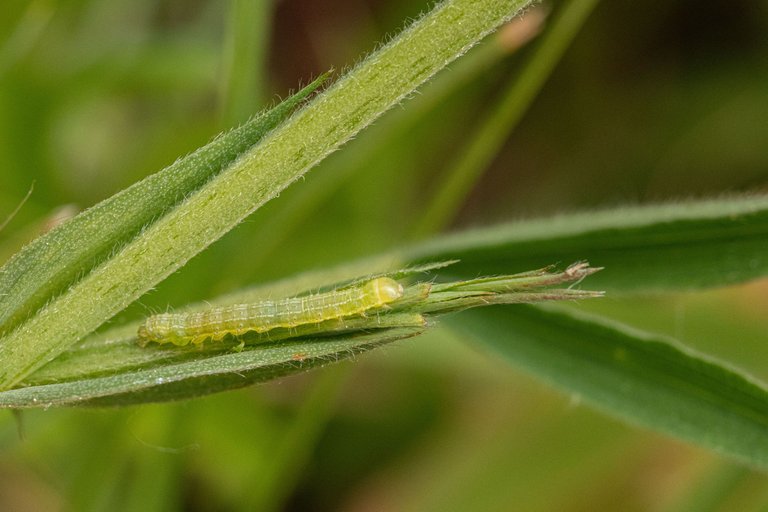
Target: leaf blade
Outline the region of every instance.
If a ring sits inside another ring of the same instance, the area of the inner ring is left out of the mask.
[[[356,355],[381,345],[410,337],[419,333],[421,329],[394,329],[388,332],[360,335],[352,335],[325,340],[315,339],[252,346],[241,352],[230,352],[207,358],[181,362],[157,368],[145,368],[113,375],[32,386],[0,392],[0,407],[13,408],[64,406],[118,406],[183,399],[242,387],[307,370]]]
[[[543,379],[556,387],[581,397],[600,410],[628,421],[690,441],[763,469],[768,469],[768,392],[765,385],[722,363],[690,349],[670,338],[650,334],[592,315],[588,315],[563,307],[522,305],[504,310],[494,307],[466,313],[454,327],[486,344],[513,364]]]
[[[242,125],[217,137],[208,144],[175,162],[171,165],[105,200],[30,243],[7,262],[0,270],[0,333],[8,332],[24,318],[64,289],[121,243],[129,239],[154,218],[159,216],[232,162],[284,119],[305,99],[324,82],[328,76],[324,75],[275,107],[256,116]]]
[[[768,274],[768,196],[748,196],[635,207],[573,214],[507,224],[457,233],[405,248],[397,254],[406,261],[422,262],[437,259],[457,259],[461,261],[450,268],[459,276],[504,273],[539,267],[561,261],[587,260],[594,266],[605,267],[604,271],[590,279],[590,285],[610,293],[650,293],[721,286],[741,282]]]

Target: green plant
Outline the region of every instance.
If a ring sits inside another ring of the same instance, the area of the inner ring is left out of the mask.
[[[325,76],[282,103],[158,174],[124,191],[26,247],[6,264],[0,277],[0,373],[4,386],[0,403],[12,408],[73,404],[116,405],[177,399],[267,380],[369,350],[420,332],[411,315],[378,332],[248,346],[239,353],[230,344],[206,346],[203,351],[147,350],[135,345],[136,323],[90,334],[249,215],[481,38],[528,3],[521,1],[446,1],[308,103],[301,103],[326,80]],[[488,287],[477,275],[505,275],[558,262],[587,260],[606,269],[588,279],[589,288],[603,290],[615,297],[705,289],[764,276],[768,267],[768,200],[763,196],[747,196],[581,213],[460,232],[383,251],[379,255],[224,297],[219,303],[248,302],[264,296],[279,297],[349,281],[364,275],[399,274],[414,266],[422,270],[437,261],[457,260],[439,272],[442,277],[469,280],[459,285],[444,284],[441,293],[466,292],[461,286]],[[685,347],[672,338],[650,334],[572,307],[519,305],[464,312],[452,328],[482,342],[504,358],[613,415],[705,446],[764,470],[768,465],[768,393],[763,385],[717,359]],[[504,137],[511,130],[595,3],[576,0],[564,5],[523,74],[468,148],[444,186],[439,186],[425,220],[413,230],[423,236],[443,227]],[[430,302],[404,314],[421,314],[443,300],[437,293]],[[404,179],[396,187],[404,192],[413,187]],[[237,248],[250,260],[256,249]],[[307,208],[301,199],[286,209]],[[309,415],[324,415],[308,402]],[[319,393],[320,400],[334,394],[331,390]]]

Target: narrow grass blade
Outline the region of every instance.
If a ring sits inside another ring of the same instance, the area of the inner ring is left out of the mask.
[[[518,18],[500,30],[494,37],[475,47],[449,69],[424,86],[423,93],[410,102],[407,108],[391,112],[363,134],[351,145],[333,156],[333,162],[328,161],[322,173],[313,177],[299,189],[291,191],[292,202],[280,202],[273,205],[269,217],[260,218],[260,228],[252,233],[254,246],[259,247],[258,253],[234,255],[223,272],[251,276],[261,263],[269,261],[284,242],[297,234],[298,227],[308,218],[352,176],[365,168],[365,163],[387,158],[399,137],[406,137],[424,117],[428,115],[452,95],[471,85],[473,81],[486,74],[514,51],[538,30],[538,22],[533,21],[534,28],[530,28],[531,18],[543,17],[542,13],[534,14],[530,9],[523,18]],[[519,25],[527,25],[527,29],[519,29]],[[523,41],[519,40],[521,32]]]
[[[660,292],[721,286],[760,277],[768,274],[768,196],[747,196],[685,202],[564,215],[548,219],[526,221],[457,233],[412,246],[396,254],[405,261],[461,260],[450,269],[455,275],[467,277],[486,274],[502,273],[540,267],[556,262],[585,260],[606,270],[590,278],[590,286],[611,294]]]
[[[227,36],[224,52],[224,70],[221,87],[221,106],[224,125],[229,126],[242,122],[251,112],[255,111],[264,99],[266,86],[266,68],[265,64],[271,31],[270,21],[273,10],[273,0],[230,0]]]
[[[610,414],[631,422],[690,441],[768,471],[768,390],[765,386],[720,362],[685,347],[672,339],[643,332],[593,316],[554,306],[521,305],[513,308],[495,307],[463,313],[460,322],[451,323],[459,330],[489,346],[512,363]]]
[[[219,356],[108,376],[21,388],[0,393],[0,407],[13,408],[84,405],[93,406],[118,406],[149,402],[159,402],[193,397],[243,387],[299,372],[351,357],[381,345],[412,336],[418,333],[418,329],[391,330],[385,334],[370,334],[328,339],[312,339],[288,343],[266,344],[249,347],[241,352],[229,352]]]
[[[537,46],[535,51],[519,74],[515,75],[506,86],[504,95],[491,106],[491,111],[481,122],[456,158],[454,163],[446,170],[444,179],[438,182],[436,192],[423,216],[414,229],[414,238],[422,238],[440,231],[449,224],[476,183],[501,148],[504,142],[526,111],[577,33],[597,4],[599,0],[571,0],[563,5]]]
[[[349,318],[342,323],[331,321],[288,329],[277,329],[261,334],[251,333],[240,338],[208,343],[199,347],[189,346],[185,347],[152,345],[145,347],[139,346],[137,336],[138,322],[88,337],[81,343],[69,349],[58,358],[25,379],[22,386],[32,386],[67,381],[82,380],[183,363],[213,358],[240,349],[241,341],[248,346],[289,342],[298,338],[335,337],[342,337],[361,333],[382,332],[387,329],[422,329],[426,322],[421,315],[412,313],[393,313],[372,319],[364,317]]]
[[[118,246],[134,237],[147,223],[163,214],[231,163],[289,115],[294,109],[326,80],[328,76],[324,75],[305,88],[270,110],[256,116],[241,126],[219,136],[208,144],[157,173],[116,194],[42,236],[23,248],[0,269],[0,333],[7,332],[68,286],[99,261],[109,256]]]

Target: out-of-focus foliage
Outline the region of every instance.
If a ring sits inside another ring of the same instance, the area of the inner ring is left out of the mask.
[[[345,375],[322,371],[268,385],[183,404],[100,411],[62,410],[23,413],[19,425],[9,413],[0,418],[0,509],[167,509],[410,510],[757,510],[768,498],[768,479],[701,450],[617,423],[537,384],[446,330],[359,360]],[[454,227],[583,209],[764,190],[768,179],[768,64],[768,7],[764,2],[622,1],[601,3],[456,218]],[[0,13],[0,220],[35,186],[30,199],[0,234],[0,261],[41,232],[63,205],[87,207],[199,146],[219,130],[228,107],[220,103],[230,2],[209,0],[8,0]],[[531,51],[527,48],[472,72],[460,88],[433,106],[429,89],[394,111],[131,308],[113,324],[241,287],[391,248],[407,239],[441,173]],[[274,5],[265,68],[247,69],[257,90],[280,93],[332,67],[343,68],[427,6],[427,2],[380,2],[285,0]],[[768,379],[766,283],[756,282],[725,290],[647,298],[607,299],[577,306],[678,338]],[[341,176],[303,217],[281,221],[281,209],[334,172]],[[420,111],[409,123],[396,123],[411,110]]]

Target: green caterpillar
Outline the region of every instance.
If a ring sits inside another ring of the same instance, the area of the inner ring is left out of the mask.
[[[190,344],[198,345],[209,339],[217,341],[228,335],[239,336],[251,332],[262,333],[278,328],[292,328],[362,314],[370,310],[382,307],[402,297],[404,292],[402,285],[389,277],[379,277],[360,285],[319,294],[273,301],[267,300],[249,304],[238,304],[191,313],[161,314],[148,317],[138,330],[139,345],[144,346],[150,342],[183,346]]]

